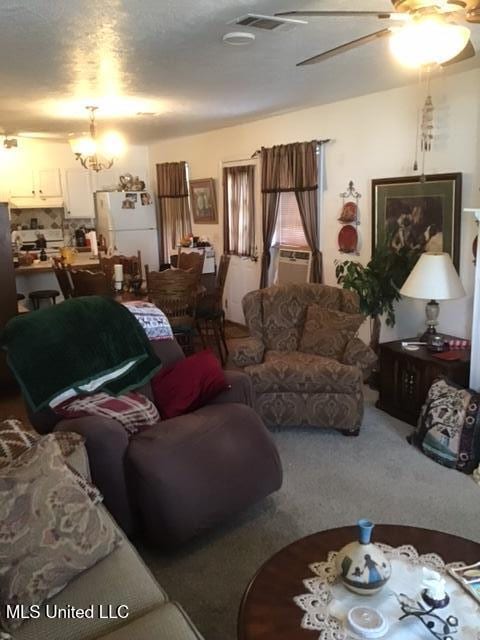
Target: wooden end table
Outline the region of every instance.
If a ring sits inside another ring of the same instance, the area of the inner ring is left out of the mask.
[[[284,548],[266,562],[251,581],[244,594],[239,613],[238,624],[238,640],[311,640],[316,637],[313,632],[300,627],[304,612],[294,603],[293,598],[306,591],[302,581],[309,575],[309,564],[318,561],[325,561],[329,551],[339,550],[348,543],[358,538],[357,527],[344,527],[323,531],[301,539]],[[460,537],[420,528],[395,525],[376,525],[374,532],[374,541],[381,542],[397,547],[406,544],[412,544],[420,554],[432,552],[439,554],[446,563],[461,561],[471,565],[480,559],[480,544]]]
[[[459,360],[450,361],[438,359],[424,346],[415,351],[409,351],[402,348],[402,341],[393,341],[380,344],[379,379],[379,398],[376,406],[389,414],[410,424],[416,425],[421,409],[433,380],[440,376],[444,376],[453,382],[467,388],[469,382],[470,356],[470,351],[458,351]],[[404,341],[417,341],[419,338],[411,338]],[[452,336],[443,336],[448,340]]]

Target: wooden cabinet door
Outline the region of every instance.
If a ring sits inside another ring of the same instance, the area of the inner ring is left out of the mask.
[[[82,168],[80,169],[67,169],[65,173],[66,199],[66,217],[73,218],[95,218],[94,200],[91,176],[88,170]]]
[[[41,198],[58,197],[62,197],[62,188],[60,174],[60,169],[40,169],[38,172],[36,189],[37,193]]]

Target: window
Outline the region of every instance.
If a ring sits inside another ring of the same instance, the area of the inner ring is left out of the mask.
[[[276,231],[274,239],[274,244],[303,247],[308,247],[302,224],[296,197],[294,192],[281,192],[279,200],[279,205]]]
[[[255,204],[254,187],[255,165],[234,166],[224,167],[224,249],[226,253],[242,256],[251,257],[255,255]]]

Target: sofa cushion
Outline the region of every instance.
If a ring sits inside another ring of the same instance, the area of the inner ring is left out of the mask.
[[[334,393],[356,393],[362,384],[362,376],[360,370],[356,367],[342,364],[332,359],[321,356],[299,352],[284,352],[271,350],[266,352],[265,359],[262,364],[246,367],[244,371],[250,375],[256,393],[281,392],[279,391],[292,392],[317,393],[321,392]]]
[[[0,472],[0,557],[2,561],[2,569],[0,573],[0,589],[2,605],[22,603],[27,607],[34,604],[40,604],[65,588],[70,581],[109,554],[120,544],[121,538],[114,526],[92,502],[87,494],[79,485],[76,477],[66,465],[54,436],[46,436]],[[2,622],[7,629],[17,628],[22,622],[21,618],[7,619],[5,610],[1,611]]]
[[[298,349],[308,306],[313,305],[318,305],[325,308],[351,313],[358,312],[358,298],[352,292],[336,287],[318,284],[305,283],[270,287],[261,291],[263,311],[263,338],[266,348],[287,351],[294,351]]]
[[[315,305],[311,305],[308,307],[299,347],[299,351],[341,360],[348,342],[354,337],[365,318],[362,314],[352,314]]]
[[[188,413],[203,406],[228,387],[224,373],[219,361],[210,350],[205,350],[177,362],[171,366],[160,370],[154,377],[151,382],[155,402],[163,418],[168,419]]]
[[[68,621],[60,619],[48,619],[42,615],[39,619],[26,621],[15,633],[15,640],[91,640],[123,625],[129,620],[140,616],[165,603],[167,599],[166,595],[143,563],[137,552],[127,539],[122,536],[122,544],[109,555],[69,584],[67,588],[49,600],[49,604],[63,608],[70,604],[76,608],[85,608],[93,603],[103,605],[105,611],[110,604],[113,610],[123,604],[128,605],[129,615],[128,620],[112,620],[99,618],[97,609],[92,619],[79,619]],[[114,521],[104,508],[99,506],[105,518]]]
[[[162,640],[202,640],[200,635],[182,609],[175,603],[169,602],[147,613],[139,618],[137,618],[108,634],[102,636],[97,640],[151,640],[155,639]]]
[[[57,414],[65,418],[75,418],[87,416],[98,416],[111,418],[121,423],[130,435],[136,433],[141,429],[155,425],[160,421],[160,417],[154,404],[145,396],[137,392],[130,392],[124,395],[114,396],[102,392],[96,394],[70,399],[55,408]]]

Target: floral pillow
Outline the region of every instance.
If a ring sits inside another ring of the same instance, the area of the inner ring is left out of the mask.
[[[300,351],[341,360],[349,341],[354,338],[365,318],[362,314],[351,314],[325,308],[318,305],[310,305],[307,310],[304,326],[299,348]]]
[[[61,591],[77,576],[97,563],[112,552],[121,542],[121,537],[115,526],[104,510],[97,507],[78,483],[77,478],[65,463],[57,441],[52,434],[39,439],[33,446],[0,470],[0,595],[2,606],[0,618],[4,627],[9,631],[21,625],[22,619],[5,619],[6,606],[21,603],[27,608],[34,604],[39,605]]]
[[[15,418],[9,418],[0,422],[0,470],[8,465],[26,451],[34,446],[42,437],[30,427],[24,424],[19,420]],[[67,465],[69,457],[80,447],[84,445],[85,439],[79,434],[72,432],[56,432],[51,435],[57,443]],[[84,477],[69,465],[79,484],[86,492],[95,504],[102,501],[103,497],[99,490]]]

